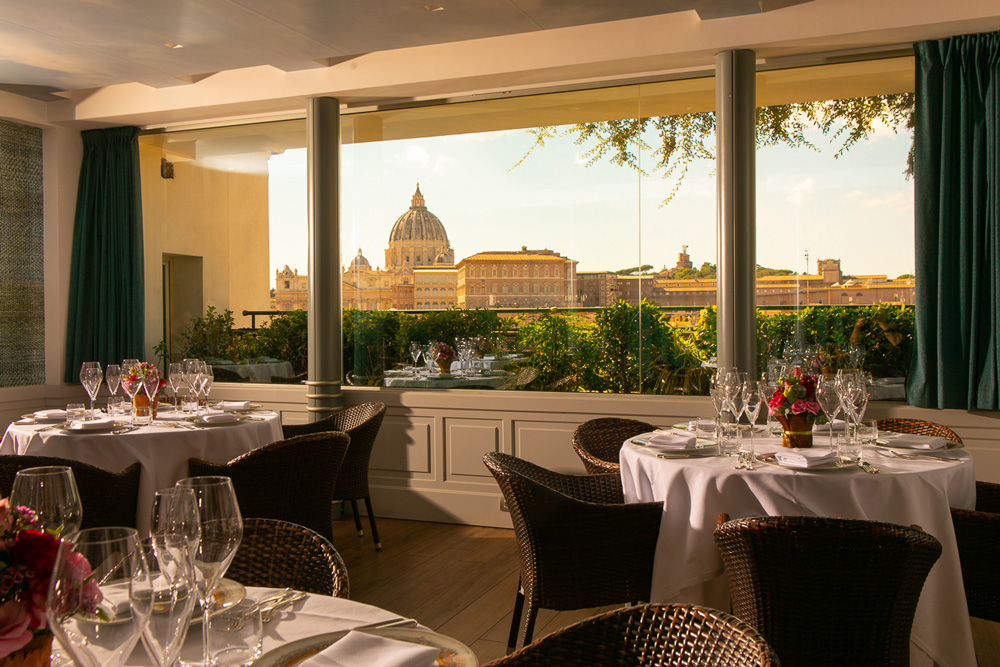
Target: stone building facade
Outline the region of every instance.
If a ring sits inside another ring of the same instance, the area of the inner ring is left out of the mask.
[[[578,302],[575,287],[577,262],[551,250],[530,250],[523,246],[520,251],[501,251],[481,252],[461,260],[457,266],[457,282],[458,306],[462,308],[516,308],[565,307],[576,306]]]

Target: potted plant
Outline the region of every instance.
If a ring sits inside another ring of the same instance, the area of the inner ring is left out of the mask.
[[[826,423],[826,417],[816,397],[816,376],[805,373],[797,366],[791,374],[781,377],[778,382],[778,387],[768,402],[769,414],[780,422],[783,428],[782,445],[786,447],[808,448],[812,446],[812,425]]]
[[[151,408],[151,418],[156,418],[158,401],[161,393],[165,391],[166,383],[158,367],[147,362],[139,362],[126,370],[122,380],[123,384],[127,382],[130,387],[136,387],[133,399],[133,415],[139,414],[135,410]],[[146,378],[155,378],[158,383],[156,391],[151,402],[146,395],[142,385]]]
[[[456,353],[454,348],[450,345],[444,342],[437,342],[434,347],[435,359],[441,373],[446,374],[450,373],[451,364],[455,357]]]

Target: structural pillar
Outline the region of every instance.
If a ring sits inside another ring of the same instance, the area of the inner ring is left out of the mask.
[[[718,280],[717,285],[717,357],[719,366],[730,366],[756,377],[756,302],[755,147],[755,52],[748,50],[724,51],[716,55],[717,193]]]
[[[340,119],[339,99],[326,97],[308,99],[306,121],[308,225],[309,258],[308,263],[308,350],[307,408],[311,421],[317,421],[342,407],[342,307],[340,259]]]

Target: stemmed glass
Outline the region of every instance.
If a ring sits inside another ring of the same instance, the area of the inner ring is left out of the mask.
[[[131,381],[132,373],[132,369],[139,364],[138,359],[125,359],[122,364],[123,370],[122,372],[121,385],[123,389],[129,397],[130,403],[134,403],[134,397],[142,388],[142,384],[137,377],[136,381]],[[134,404],[133,407],[130,422],[134,425],[135,415]]]
[[[122,370],[120,365],[116,364],[107,364],[105,371],[105,377],[112,399],[114,399],[122,377]]]
[[[67,466],[43,466],[23,469],[17,472],[14,479],[9,501],[10,505],[27,507],[35,512],[41,528],[56,535],[69,535],[79,530],[82,519],[82,506],[72,470]]]
[[[93,419],[95,415],[94,410],[94,403],[103,379],[103,373],[99,362],[83,362],[80,372],[80,379],[90,398],[90,410],[89,419]]]
[[[726,377],[729,372],[736,370],[728,367],[717,368],[717,372],[710,378],[710,393],[716,413],[716,438],[720,439],[721,419],[722,412],[726,406]]]
[[[144,544],[153,584],[154,604],[149,623],[141,638],[148,654],[158,667],[170,667],[176,662],[187,633],[196,596],[194,553],[200,538],[200,528],[195,497],[192,489],[174,488],[156,491],[151,512],[150,537]]]
[[[159,391],[159,384],[160,380],[157,373],[149,372],[142,379],[142,388],[147,397],[149,405],[149,422],[152,423],[154,399]]]
[[[836,381],[836,377],[831,375],[819,375],[816,389],[816,396],[821,408],[828,419],[830,439],[830,448],[835,450],[835,443],[833,437],[833,422],[842,409],[842,402],[837,390]]]
[[[242,519],[231,481],[228,477],[204,476],[183,479],[177,482],[177,488],[192,489],[195,496],[200,526],[200,538],[194,553],[194,563],[198,596],[202,605],[203,657],[205,667],[210,665],[208,641],[208,620],[212,593],[234,557],[242,536]]]
[[[61,644],[70,654],[76,667],[120,667],[131,653],[149,619],[153,601],[151,581],[137,531],[131,528],[111,527],[82,530],[71,540],[62,540],[55,558],[45,610],[50,628]]]
[[[185,383],[184,376],[184,367],[182,363],[171,363],[168,367],[168,381],[174,393],[174,399],[175,409],[180,409],[180,402],[178,398],[178,393],[181,386]]]
[[[420,343],[416,341],[411,341],[409,349],[410,355],[413,361],[413,364],[416,368],[418,360],[421,356],[423,352]]]
[[[740,445],[737,467],[753,471],[755,454],[754,443],[754,432],[757,418],[767,391],[766,383],[758,380],[749,380],[743,384],[742,394],[743,408],[749,422],[750,434],[750,441],[749,448]]]
[[[206,406],[206,414],[209,410],[208,406],[210,391],[214,382],[214,372],[212,366],[202,361],[200,372],[200,380],[202,393],[204,394]]]

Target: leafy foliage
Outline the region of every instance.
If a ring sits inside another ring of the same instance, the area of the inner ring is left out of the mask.
[[[224,358],[226,351],[234,347],[235,332],[233,315],[231,310],[227,309],[220,313],[216,311],[215,306],[208,306],[205,316],[193,318],[182,334],[184,342],[184,357],[201,359],[216,358]]]
[[[278,314],[272,317],[257,330],[256,337],[258,341],[260,354],[290,362],[296,374],[306,372],[308,357],[308,314],[302,309]]]

